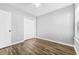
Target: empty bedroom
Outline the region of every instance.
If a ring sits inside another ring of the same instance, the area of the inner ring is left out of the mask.
[[[79,53],[79,4],[77,3],[0,3],[0,55],[78,55]]]

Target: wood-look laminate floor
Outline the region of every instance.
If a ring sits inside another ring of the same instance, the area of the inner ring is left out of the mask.
[[[31,39],[30,39],[18,44],[14,45],[1,49],[0,50],[0,55],[76,55],[76,53],[73,47],[68,46],[56,43],[44,40],[35,38]]]

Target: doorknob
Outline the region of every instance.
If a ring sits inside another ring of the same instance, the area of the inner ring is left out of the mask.
[[[11,30],[8,31],[11,32]]]

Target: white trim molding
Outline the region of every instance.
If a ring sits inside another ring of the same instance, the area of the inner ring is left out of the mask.
[[[22,41],[14,42],[13,43],[11,42],[10,44],[3,47],[0,48],[5,48],[13,45],[18,44],[25,41],[26,40],[20,40]]]
[[[33,38],[27,38],[29,39],[24,39],[20,41],[16,42],[11,42],[10,44],[3,47],[0,48],[5,48],[13,45],[21,43],[27,40],[31,39]]]
[[[77,54],[78,56],[79,54],[79,52],[78,52],[76,47],[74,43],[74,48]],[[75,40],[78,44],[79,42],[79,41],[77,37],[74,37],[74,42]]]
[[[40,39],[49,41],[54,42],[65,45],[69,46],[74,47],[74,45],[72,45],[65,43],[53,40],[51,40],[41,37],[37,37],[35,38],[40,38]]]
[[[74,48],[77,55],[79,55],[79,54],[74,44]]]

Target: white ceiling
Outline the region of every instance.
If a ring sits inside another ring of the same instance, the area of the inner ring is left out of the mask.
[[[25,12],[27,12],[35,16],[39,16],[45,14],[56,10],[67,6],[72,5],[72,3],[41,3],[41,6],[40,7],[36,7],[31,3],[12,3],[8,4],[10,5]]]

